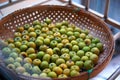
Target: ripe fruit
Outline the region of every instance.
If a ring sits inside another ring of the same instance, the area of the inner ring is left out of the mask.
[[[34,32],[30,32],[29,35],[31,37],[36,37],[38,35]]]
[[[34,48],[35,49],[36,48],[36,44],[33,42],[28,42],[28,47]]]
[[[53,62],[57,62],[55,61],[60,58],[59,57],[57,54],[53,54],[51,57],[51,61]]]
[[[64,63],[63,63],[59,65],[62,69],[66,69],[67,67],[68,66]]]
[[[51,57],[49,54],[45,54],[42,59],[44,61],[45,61],[49,62]]]
[[[91,54],[90,59],[94,64],[97,64],[98,60],[98,55],[95,54]]]
[[[45,54],[45,52],[41,51],[40,50],[37,54],[37,58],[41,60]]]
[[[80,57],[76,55],[75,54],[72,58],[72,62],[73,60],[75,62],[80,60]]]
[[[50,63],[49,66],[50,69],[53,70],[53,68],[57,66],[55,63]]]
[[[57,76],[59,77],[57,78],[67,78],[67,75],[63,74],[61,74]]]
[[[63,54],[59,57],[62,58],[66,61],[70,59],[70,55],[66,53]]]
[[[37,55],[38,54],[33,53],[31,54],[30,54],[27,56],[33,60],[36,59]]]
[[[74,62],[71,60],[67,61],[66,60],[66,64],[69,68],[70,67],[74,65]]]
[[[28,55],[34,53],[35,53],[35,49],[33,48],[28,48],[26,52]]]
[[[55,67],[54,66],[53,71],[58,75],[62,74],[63,70],[59,67]]]
[[[70,69],[67,68],[63,70],[63,74],[67,75],[68,77],[70,74]]]
[[[91,50],[91,52],[93,52],[95,54],[99,55],[100,51],[97,47],[93,47]]]
[[[80,71],[80,70],[79,66],[75,65],[74,65],[70,67],[70,70],[73,70]]]
[[[49,47],[46,51],[46,53],[50,55],[51,57],[53,54],[53,50],[50,48]]]
[[[77,52],[79,50],[79,46],[78,45],[74,45],[72,48],[72,50]]]
[[[84,56],[84,51],[82,50],[78,50],[76,54],[80,57]]]
[[[80,70],[82,68],[84,63],[82,62],[84,61],[76,61],[75,65],[79,66]]]
[[[21,45],[20,48],[21,51],[26,51],[28,47],[27,45]]]
[[[43,41],[42,40],[37,38],[35,41],[35,43],[38,47],[39,46],[43,45]]]

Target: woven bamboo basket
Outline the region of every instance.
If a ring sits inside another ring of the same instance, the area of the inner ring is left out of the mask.
[[[60,79],[52,79],[55,80],[86,80],[95,76],[103,70],[107,65],[111,59],[114,51],[114,43],[111,31],[110,30],[106,24],[101,20],[97,17],[88,12],[87,12],[83,10],[78,10],[72,7],[60,6],[52,6],[47,5],[43,6],[38,6],[22,9],[14,12],[3,18],[0,22],[0,39],[5,40],[3,39],[12,38],[15,31],[17,27],[21,26],[27,23],[32,24],[33,21],[36,20],[45,21],[43,20],[47,17],[51,19],[54,23],[57,22],[59,22],[65,20],[69,21],[69,22],[74,24],[79,27],[83,29],[87,29],[90,30],[90,34],[100,39],[100,40],[104,45],[104,49],[103,53],[100,54],[100,57],[98,63],[93,69],[89,77],[87,70],[86,72],[81,72],[79,76],[72,77]],[[18,76],[19,78],[25,80],[23,79],[30,80],[46,80],[44,79],[34,78],[32,77],[24,76],[20,74]]]

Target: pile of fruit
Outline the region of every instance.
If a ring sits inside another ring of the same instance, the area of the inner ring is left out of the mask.
[[[54,23],[48,18],[46,18],[43,23],[38,20],[33,21],[32,25],[28,24],[26,24],[17,28],[14,34],[14,38],[13,39],[11,38],[7,39],[6,42],[8,45],[2,49],[2,51],[7,68],[8,68],[17,72],[18,73],[29,76],[37,77],[50,78],[65,78],[79,75],[81,72],[86,71],[91,69],[97,64],[99,59],[99,55],[103,50],[103,45],[98,38],[94,37],[91,35],[90,35],[88,30],[83,30],[73,24],[69,23],[70,22],[65,21]]]

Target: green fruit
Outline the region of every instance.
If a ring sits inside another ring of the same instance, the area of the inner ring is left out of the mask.
[[[35,43],[31,41],[32,42],[28,42],[28,47],[34,48],[35,49],[36,48],[36,44]]]
[[[21,57],[16,57],[15,61],[21,63],[23,60]]]
[[[84,46],[82,50],[85,52],[86,52],[90,51],[90,47],[89,46],[85,46],[85,48]]]
[[[49,66],[48,62],[46,61],[42,61],[40,65],[40,68],[43,69],[50,67]]]
[[[21,66],[22,65],[18,62],[14,62],[13,64],[14,64],[16,68]]]
[[[96,44],[96,47],[101,51],[103,51],[103,44],[99,42],[99,43]]]
[[[83,68],[83,63],[84,65],[83,61],[77,61],[76,60],[75,65],[79,66],[80,69]]]
[[[8,59],[5,59],[5,63],[7,64],[11,64],[14,63],[14,58],[10,57],[6,58]]]
[[[69,53],[69,49],[65,48],[62,48],[61,51],[62,54],[67,53]]]
[[[93,38],[92,41],[92,43],[99,43],[101,41],[97,38]]]
[[[70,74],[70,69],[67,68],[63,70],[63,74],[67,75],[68,77]]]
[[[58,42],[56,40],[52,40],[50,43],[50,47],[54,48],[55,47],[57,46]]]
[[[43,45],[43,41],[42,40],[37,38],[35,41],[35,43],[38,47],[39,46]]]
[[[34,53],[35,53],[35,49],[33,48],[28,48],[26,52],[28,55]]]
[[[81,33],[80,36],[80,38],[85,39],[86,38],[86,34],[85,33]]]
[[[18,56],[19,55],[15,52],[11,52],[9,56],[10,57],[14,58],[15,60]]]
[[[71,58],[75,55],[76,55],[76,52],[74,51],[70,51],[69,54]]]
[[[27,35],[23,35],[22,38],[22,40],[29,40],[29,36]]]
[[[93,53],[91,52],[86,52],[85,55],[86,56],[89,58]]]
[[[47,74],[52,71],[48,68],[45,68],[45,70],[44,68],[42,72]]]
[[[71,43],[73,45],[78,45],[78,42],[76,40],[72,40]]]
[[[61,49],[61,47],[62,49],[64,45],[63,44],[63,43],[58,43],[57,46],[57,48]]]
[[[67,31],[72,31],[73,33],[73,28],[69,27],[68,26]]]
[[[49,54],[45,54],[42,59],[44,61],[45,61],[49,62],[51,57]]]
[[[47,38],[49,38],[51,40],[55,39],[54,38],[54,36],[52,35],[47,35],[46,39]]]
[[[52,35],[54,35],[54,37],[60,37],[62,35],[58,32],[56,32]]]
[[[86,45],[90,45],[91,44],[91,40],[89,39],[85,39],[84,41]]]
[[[57,78],[57,74],[54,72],[52,71],[48,73],[48,77],[55,78]]]
[[[28,72],[32,70],[32,66],[31,63],[26,63],[22,66],[27,70],[25,71],[29,71]]]
[[[80,57],[84,56],[84,51],[83,50],[79,50],[79,52],[78,50],[76,54]]]
[[[70,42],[69,41],[68,39],[64,39],[61,41],[64,45]]]
[[[30,37],[29,42],[33,42],[37,39],[35,37]]]
[[[69,36],[68,39],[70,41],[75,40],[77,38],[74,36]]]
[[[96,44],[94,43],[92,43],[88,46],[91,48],[96,47]]]
[[[73,70],[70,72],[70,76],[72,76],[70,77],[77,76],[80,74],[79,71]]]
[[[81,49],[87,45],[83,42],[79,42],[78,45],[80,49]]]
[[[40,30],[41,28],[41,26],[39,25],[35,25],[34,27],[36,31],[37,29]]]
[[[28,31],[26,30],[25,29],[22,33],[22,35],[28,35]]]
[[[96,47],[94,47],[91,49],[91,53],[92,52],[95,54],[99,55],[100,54],[100,50]]]
[[[59,57],[57,54],[53,54],[51,57],[51,61],[53,62],[57,62],[55,61],[60,58]]]
[[[79,46],[78,45],[74,45],[72,48],[72,50],[77,52],[79,50]]]
[[[29,27],[28,30],[28,32],[34,32],[36,30],[32,27]]]
[[[27,76],[31,76],[28,72],[24,72],[23,75]]]
[[[44,42],[45,45],[49,45],[50,43],[50,39],[49,38],[45,38],[44,41]]]
[[[42,73],[44,72],[40,73],[40,77],[43,78],[47,78],[47,73]]]
[[[48,46],[43,44],[43,46],[42,44],[39,48],[39,50],[43,51],[46,51],[48,48]]]
[[[51,31],[55,32],[59,32],[59,29],[55,27],[51,29],[53,30]]]
[[[75,32],[73,33],[76,38],[79,38],[80,37],[80,33],[79,32]]]
[[[73,24],[68,24],[68,27],[75,29],[77,27]]]
[[[55,47],[54,49],[53,47],[53,53],[56,54],[61,55],[61,52],[59,48]]]
[[[70,67],[71,72],[73,70],[80,71],[80,69],[78,65],[74,65]]]
[[[11,43],[7,45],[9,46],[7,47],[11,48],[15,48],[15,45],[12,43]]]
[[[48,26],[47,23],[43,22],[41,24],[42,29],[43,27],[47,27]]]
[[[51,29],[55,28],[55,24],[52,23],[48,25],[48,28]]]
[[[65,34],[66,33],[66,29],[62,28],[61,30],[60,28],[60,32],[61,34]]]
[[[72,44],[70,43],[66,43],[65,46],[66,49],[67,47],[70,51],[72,48]]]
[[[59,64],[65,63],[65,60],[61,58],[60,58],[56,60],[56,65],[61,65]]]
[[[70,59],[70,55],[66,53],[63,54],[59,57],[62,58],[66,61]]]
[[[27,56],[33,60],[36,59],[37,55],[38,54],[33,53],[31,54],[30,54]]]
[[[28,41],[26,40],[25,40],[20,43],[23,45],[28,45]]]
[[[35,78],[38,78],[39,76],[39,75],[35,73],[34,72],[31,76]]]
[[[41,31],[38,29],[36,29],[35,32],[38,36],[39,35],[41,34]]]
[[[88,70],[92,69],[94,65],[91,60],[86,60],[84,63],[84,67],[87,71]]]
[[[37,54],[37,58],[40,59],[42,59],[45,54],[45,52],[41,51],[40,50]]]
[[[83,61],[85,61],[89,59],[88,56],[82,56],[81,59]]]
[[[37,34],[34,32],[30,32],[29,35],[31,37],[37,37]]]
[[[39,20],[35,20],[34,22],[33,20],[33,25],[36,26],[37,25],[41,25],[40,21]]]
[[[16,37],[21,37],[23,35],[19,32],[15,32],[14,35]]]
[[[40,68],[37,66],[33,66],[31,72],[32,70],[32,73],[40,74],[41,72]]]
[[[18,48],[13,48],[12,51],[18,53],[20,53],[22,51]]]
[[[51,57],[53,54],[53,49],[49,48],[46,50],[46,53],[50,55]]]
[[[61,37],[61,39],[67,39],[69,37],[65,34],[62,34]]]
[[[34,65],[39,66],[41,64],[41,60],[39,59],[34,59],[33,62]]]
[[[44,27],[40,30],[44,33],[45,33],[50,30],[49,29],[48,27]]]
[[[64,20],[62,21],[62,25],[68,26],[69,22]]]
[[[63,23],[56,23],[56,25],[55,26],[60,29],[62,24]]]
[[[68,60],[67,62],[66,60],[66,64],[69,68],[74,65],[74,62],[72,60]]]
[[[21,67],[17,67],[16,70],[17,73],[24,73],[26,71],[24,67],[20,66]]]
[[[55,39],[53,40],[56,40],[59,44],[61,42],[61,38],[59,37],[55,37]]]
[[[67,75],[63,74],[61,74],[57,76],[59,77],[57,78],[67,78]]]
[[[9,56],[10,52],[11,54],[11,49],[8,47],[4,47],[2,50],[2,54],[6,56]]]
[[[22,38],[20,37],[15,37],[14,40],[15,42],[19,41],[20,43],[22,40]]]
[[[26,51],[28,47],[27,45],[21,45],[20,48],[21,51]]]
[[[72,31],[68,31],[67,34],[67,36],[72,36],[73,34],[73,32]]]
[[[29,24],[25,24],[24,26],[24,30],[25,28],[26,30],[31,26]]]
[[[78,43],[81,42],[85,41],[81,38],[77,38],[76,40]]]
[[[75,54],[72,58],[72,62],[73,60],[75,62],[80,60],[80,57],[76,55]]]
[[[45,37],[40,36],[38,36],[36,40],[42,40],[43,42],[44,38]]]
[[[79,27],[75,27],[74,32],[81,32],[81,29]]]
[[[57,66],[55,63],[50,63],[49,66],[50,69],[53,70],[53,68]]]

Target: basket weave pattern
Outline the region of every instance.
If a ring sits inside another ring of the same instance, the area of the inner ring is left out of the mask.
[[[30,8],[19,10],[7,16],[0,21],[0,39],[6,39],[11,37],[12,38],[16,28],[20,26],[22,26],[27,23],[32,24],[33,21],[36,20],[40,20],[42,23],[46,17],[50,18],[54,23],[56,22],[60,22],[64,20],[68,20],[67,21],[74,24],[82,29],[86,29],[90,30],[90,34],[94,36],[99,38],[104,45],[104,51],[100,56],[99,60],[98,65],[95,66],[92,73],[90,77],[92,77],[96,75],[108,64],[111,59],[114,49],[114,43],[112,35],[106,24],[101,20],[98,18],[87,12],[82,10],[78,11],[77,12],[74,8],[62,6],[35,6]],[[66,79],[61,79],[64,80],[87,80],[88,77],[87,72],[84,72],[79,75],[80,76],[73,77]],[[55,79],[58,80],[62,80],[60,79]]]

